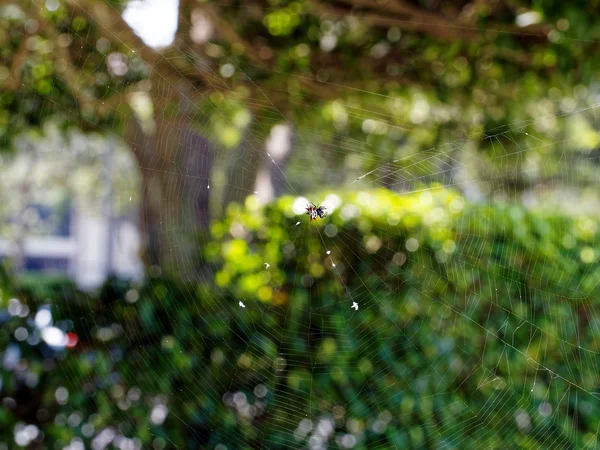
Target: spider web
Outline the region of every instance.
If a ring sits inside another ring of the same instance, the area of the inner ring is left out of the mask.
[[[179,290],[151,267],[147,288],[130,287],[122,304],[108,304],[102,319],[93,314],[78,318],[87,340],[103,347],[110,361],[84,349],[80,355],[93,365],[109,364],[115,380],[103,381],[91,374],[86,389],[90,397],[105,399],[111,420],[98,420],[99,412],[71,420],[81,407],[69,398],[54,423],[72,431],[65,448],[210,448],[217,450],[244,448],[464,448],[470,445],[485,448],[540,446],[544,448],[595,448],[598,435],[598,354],[594,338],[598,328],[593,282],[571,288],[575,276],[594,278],[595,264],[582,265],[582,273],[568,269],[557,284],[552,271],[562,269],[560,259],[553,268],[542,249],[528,265],[505,266],[506,260],[516,260],[527,243],[507,241],[490,253],[486,249],[501,237],[489,233],[489,202],[464,199],[455,193],[457,215],[446,221],[434,207],[454,191],[475,190],[493,181],[500,189],[495,201],[516,222],[525,212],[504,196],[513,189],[505,180],[507,172],[521,171],[526,158],[548,147],[564,153],[573,140],[552,138],[549,133],[535,131],[540,118],[489,131],[477,144],[492,151],[483,156],[473,152],[466,162],[458,156],[469,140],[462,137],[396,160],[373,155],[365,142],[354,141],[352,150],[370,171],[343,168],[348,146],[331,143],[326,132],[301,128],[292,150],[293,164],[284,165],[271,156],[243,163],[229,183],[257,199],[262,193],[244,188],[258,163],[294,198],[289,208],[287,245],[297,249],[312,248],[285,263],[292,276],[287,302],[277,304],[244,297],[232,286],[213,287],[219,269],[205,265],[193,283]],[[450,251],[424,252],[419,234],[411,235],[399,221],[390,220],[373,235],[351,221],[333,221],[337,215],[353,219],[374,214],[375,188],[390,189],[393,197],[416,199],[411,212],[428,211],[430,228],[459,230],[460,239]],[[187,178],[200,179],[205,190],[225,189],[225,181],[194,166],[181,166],[173,173],[172,162],[156,157],[143,167],[168,178],[166,190],[180,191]],[[322,294],[309,274],[305,254],[316,255],[330,277],[331,295]],[[169,220],[168,212],[162,225],[172,246],[186,245],[183,236],[198,230]],[[266,141],[274,123],[268,119],[243,140],[249,152]],[[579,172],[565,163],[559,168],[564,180],[550,182],[550,188],[579,188]],[[187,154],[196,152],[184,130],[175,126],[156,145],[174,137]],[[310,225],[303,212],[309,202],[326,205],[329,216]],[[383,114],[361,109],[352,113],[375,126],[387,119]],[[595,112],[596,104],[553,117],[556,122]],[[177,261],[179,273],[191,273],[198,263],[196,254]],[[77,391],[77,368],[63,367],[68,392]],[[260,110],[286,122],[286,117],[265,97]],[[572,239],[571,224],[559,221],[552,233]],[[140,321],[123,323],[122,310],[130,304]],[[545,161],[523,172],[545,173]],[[226,160],[226,151],[215,146],[215,160]],[[308,172],[321,182],[314,188],[305,181]],[[168,429],[185,433],[182,447]],[[266,261],[265,274],[276,272],[277,263]],[[184,209],[186,198],[180,204],[166,205],[167,211]],[[507,219],[505,239],[516,236]],[[212,111],[229,124],[228,111]],[[403,236],[402,248],[385,246]],[[205,228],[200,238],[207,242],[214,238]],[[161,311],[154,321],[143,321],[153,311]],[[558,253],[571,261],[568,245]],[[164,77],[158,89],[174,87]],[[320,165],[323,158],[335,162],[337,167]],[[354,198],[338,194],[341,190],[355,191]],[[212,382],[196,376],[190,364]],[[183,97],[193,103],[202,93]],[[315,151],[311,142],[327,142]],[[68,314],[69,306],[54,305]],[[193,224],[196,218],[188,216],[184,222]],[[594,239],[586,243],[593,253]],[[223,423],[214,422],[216,411]],[[176,380],[165,386],[160,380]]]

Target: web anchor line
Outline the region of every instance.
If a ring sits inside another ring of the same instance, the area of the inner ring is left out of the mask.
[[[357,312],[359,308],[358,303],[354,299],[347,286],[344,282],[334,261],[330,250],[327,250],[327,247],[325,243],[322,235],[319,228],[316,229],[318,233],[324,249],[326,250],[326,255],[330,258],[332,266],[334,269],[342,285],[350,298],[352,302],[351,308],[354,308]]]

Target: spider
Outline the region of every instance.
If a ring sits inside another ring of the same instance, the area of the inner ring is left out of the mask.
[[[311,203],[311,205],[307,206],[306,210],[306,214],[308,214],[310,218],[309,221],[316,220],[317,218],[318,217],[322,219],[326,216],[326,207],[322,206],[318,206]]]

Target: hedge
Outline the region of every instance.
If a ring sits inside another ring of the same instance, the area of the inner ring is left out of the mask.
[[[338,193],[328,192],[312,197],[326,200],[330,215],[314,222],[294,213],[303,200],[286,196],[263,208],[250,196],[244,206],[232,205],[223,220],[212,225],[210,238],[199,243],[202,280],[197,283],[176,282],[154,273],[142,287],[113,279],[99,294],[83,294],[64,283],[46,287],[41,283],[9,288],[30,310],[28,317],[7,316],[0,332],[0,348],[20,348],[22,362],[12,369],[2,368],[4,410],[0,408],[0,441],[13,448],[17,423],[35,425],[44,434],[39,447],[62,448],[80,441],[88,449],[110,439],[119,448],[253,449],[324,448],[386,449],[405,448],[595,448],[600,421],[598,366],[598,285],[600,275],[597,219],[588,217],[565,217],[553,212],[531,212],[514,205],[466,204],[459,194],[442,188],[402,195],[384,191]],[[56,321],[80,339],[73,349],[53,351],[42,343],[31,345],[14,337],[19,326],[34,336],[33,311],[49,303]],[[6,308],[10,295],[3,291],[1,308]]]

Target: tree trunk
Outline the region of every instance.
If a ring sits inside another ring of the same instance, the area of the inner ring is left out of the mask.
[[[213,154],[209,141],[205,139],[194,129],[191,119],[195,112],[194,100],[197,96],[198,89],[193,80],[154,70],[150,78],[152,89],[149,93],[154,111],[154,117],[146,111],[141,115],[146,118],[143,122],[133,119],[129,122],[126,138],[138,161],[142,176],[142,196],[140,214],[143,247],[142,256],[145,266],[152,269],[150,273],[164,273],[188,279],[196,279],[201,265],[200,243],[196,233],[207,230],[210,222],[209,207],[209,186],[213,163]],[[193,2],[189,0],[179,0],[178,29],[172,49],[189,48],[190,19]],[[174,58],[167,48],[163,54],[169,61],[169,65],[180,72],[180,64],[187,64],[180,50]]]
[[[137,120],[132,120],[127,134],[128,140],[138,160],[142,175],[141,226],[144,244],[143,257],[145,264],[156,272],[157,266],[162,273],[175,274],[188,280],[196,276],[200,265],[199,254],[199,243],[195,238],[197,232],[207,229],[210,222],[209,209],[209,189],[210,177],[213,164],[213,156],[209,142],[197,133],[190,124],[185,113],[180,112],[166,118],[164,114],[158,116],[152,134],[145,133]]]
[[[240,143],[234,150],[229,153],[226,174],[227,183],[223,195],[223,206],[225,207],[231,203],[236,203],[243,204],[246,197],[254,193],[256,180],[262,156],[265,152],[264,147],[264,142],[256,136],[261,135],[254,130],[251,124]]]

